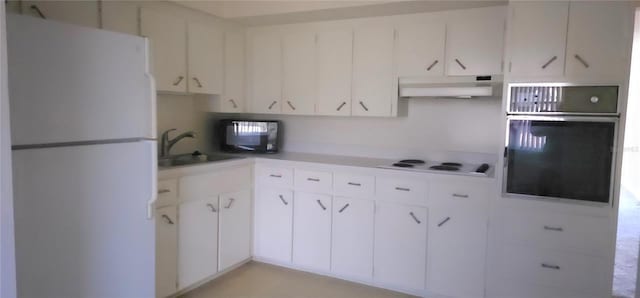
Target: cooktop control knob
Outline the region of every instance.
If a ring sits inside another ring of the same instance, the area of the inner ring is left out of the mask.
[[[594,104],[598,102],[599,100],[600,99],[596,96],[592,96],[590,99],[591,103],[595,103]]]

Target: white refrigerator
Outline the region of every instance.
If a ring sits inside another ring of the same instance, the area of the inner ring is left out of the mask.
[[[17,288],[19,297],[112,298],[141,298],[155,296],[155,229],[152,211],[157,192],[156,188],[155,89],[153,79],[149,73],[147,43],[144,38],[17,15],[8,15],[8,62],[14,184]]]

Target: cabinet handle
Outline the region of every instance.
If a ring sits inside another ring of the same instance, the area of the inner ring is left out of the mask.
[[[193,79],[196,83],[198,88],[202,88],[203,86],[200,81],[197,77],[193,77]]]
[[[369,111],[368,107],[362,102],[364,101],[359,101],[359,103],[365,111]]]
[[[348,203],[342,207],[338,212],[341,213],[347,208],[348,208],[350,204]]]
[[[234,109],[238,108],[238,107],[234,99],[229,99],[229,102],[231,102]]]
[[[428,71],[429,71],[440,61],[436,60],[425,69]]]
[[[273,101],[268,107],[269,110],[271,110],[273,106],[277,103],[277,101]]]
[[[356,186],[360,187],[361,185],[361,183],[349,182],[347,184],[352,186]]]
[[[30,9],[36,12],[42,19],[46,19],[45,15],[42,12],[37,5],[32,5],[31,4]]]
[[[580,56],[577,54],[575,54],[574,57],[576,59],[586,68],[589,68],[589,64]]]
[[[162,217],[168,224],[173,225],[174,223],[171,219],[170,217],[165,214],[163,214]]]
[[[292,106],[294,105],[290,102],[292,101],[287,101],[288,106],[293,110],[296,110],[295,106]]]
[[[319,206],[324,210],[326,210],[326,208],[321,201],[322,200],[317,199],[319,200],[316,200]]]
[[[321,180],[318,178],[307,178],[308,181],[318,182]]]
[[[413,212],[410,212],[409,214],[414,220],[417,224],[421,224],[421,221],[417,218]]]
[[[282,175],[278,174],[271,174],[268,176],[272,177],[277,178],[282,178]]]
[[[556,265],[552,265],[544,263],[541,263],[541,267],[549,269],[560,270],[560,266]]]
[[[225,206],[225,209],[230,209],[235,199],[233,198],[229,198],[229,202],[227,206]]]
[[[284,199],[283,195],[279,195],[280,200],[281,200],[284,205],[288,205],[288,202]]]
[[[209,203],[205,206],[208,206],[211,210],[211,212],[216,213],[214,212],[218,212],[217,211],[214,206],[213,204]]]
[[[547,67],[557,59],[557,56],[554,56],[544,64],[542,65],[542,69],[546,69],[546,67]]]
[[[466,70],[467,69],[465,65],[463,64],[462,63],[457,57],[456,59],[454,59],[457,64],[464,70]]]
[[[467,198],[470,196],[466,194],[459,194],[455,193],[451,195],[454,197],[461,198]]]
[[[450,217],[446,217],[444,220],[437,224],[439,225],[436,226],[440,227],[444,225],[446,223],[451,219]]]
[[[346,104],[346,102],[342,102],[337,108],[336,111],[340,111]]]
[[[180,83],[184,78],[183,76],[179,76],[175,82],[173,84],[174,86],[178,86]]]
[[[564,231],[562,227],[554,227],[545,225],[543,228],[544,228],[544,230],[560,232]]]
[[[410,188],[396,187],[395,188],[396,190],[401,191],[405,191],[409,192],[410,190]]]
[[[170,189],[160,189],[159,191],[158,189],[158,194],[168,193],[171,192]]]

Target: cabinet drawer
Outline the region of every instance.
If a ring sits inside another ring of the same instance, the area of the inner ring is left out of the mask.
[[[158,207],[175,204],[177,203],[177,199],[178,183],[176,179],[170,179],[168,180],[162,180],[158,181],[158,195],[156,205]]]
[[[336,195],[348,197],[368,197],[373,196],[374,192],[375,178],[372,176],[361,175],[345,174],[338,174],[340,173],[334,175],[334,189]]]
[[[194,200],[198,200],[209,197],[217,196],[222,193],[233,192],[245,189],[250,188],[252,184],[251,167],[247,166],[224,169],[209,173],[198,175],[186,176],[180,179],[179,186],[179,195],[180,201]]]
[[[460,202],[465,204],[465,206],[476,203],[481,204],[486,203],[489,197],[489,185],[461,177],[459,178],[455,178],[445,179],[434,179],[429,190],[430,192],[430,199],[436,203],[449,203]]]
[[[266,166],[256,166],[256,180],[260,183],[270,186],[283,187],[293,187],[293,170],[289,168],[276,167]]]
[[[607,256],[610,249],[611,237],[609,218],[558,213],[524,212],[510,212],[502,216],[502,223],[498,225],[503,231],[502,235],[503,241],[516,244],[526,244],[549,248],[581,253],[597,256]]]
[[[377,178],[376,191],[377,197],[387,201],[396,202],[418,204],[426,204],[427,200],[427,184],[426,180],[394,178],[383,178]]]
[[[543,249],[535,249],[524,246],[508,246],[503,247],[498,271],[500,279],[506,280],[523,281],[535,284],[592,294],[595,297],[605,297],[610,296],[611,282],[611,271],[607,268],[611,267],[605,258],[594,257],[578,254],[561,252]]]
[[[302,170],[296,169],[295,172],[295,185],[296,189],[308,192],[321,193],[332,193],[332,173],[328,172]]]

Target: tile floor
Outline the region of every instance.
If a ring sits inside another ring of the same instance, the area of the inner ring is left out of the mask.
[[[183,298],[361,298],[408,298],[413,296],[332,278],[256,262],[251,262],[211,282],[180,297]]]

